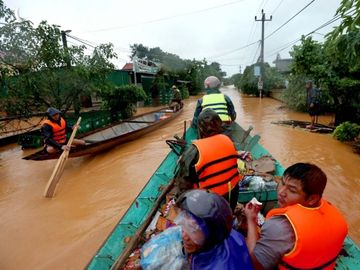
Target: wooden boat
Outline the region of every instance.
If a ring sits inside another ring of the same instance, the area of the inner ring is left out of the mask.
[[[175,151],[171,151],[163,161],[144,187],[110,234],[85,268],[89,270],[122,269],[129,256],[144,235],[144,231],[148,227],[159,207],[164,201],[167,194],[171,188],[173,183],[174,170],[178,156]],[[344,242],[343,250],[337,260],[337,264],[335,269],[359,269],[360,255],[360,249],[348,236]],[[265,155],[269,155],[268,151],[261,146],[258,142],[258,137],[249,136],[249,130],[246,131],[236,124],[237,141],[234,143],[251,152],[254,159],[258,159]],[[238,201],[244,203],[249,201],[255,196],[260,201],[267,204],[271,208],[276,201],[276,189],[262,191],[250,191],[252,190],[241,191]],[[190,127],[186,133],[185,139],[189,143],[196,138],[197,131]],[[284,169],[276,160],[275,167],[275,175],[282,176]]]
[[[311,124],[310,122],[294,120],[285,120],[281,121],[271,122],[274,124],[285,126],[288,126],[294,128],[298,128],[307,131],[315,133],[331,133],[333,132],[335,128],[333,127],[321,124],[314,124],[314,127],[310,129],[306,127],[309,126]]]
[[[130,119],[102,127],[80,135],[76,138],[85,140],[87,143],[83,146],[78,146],[70,151],[69,157],[78,157],[86,155],[95,154],[112,148],[123,143],[136,139],[148,133],[169,122],[179,115],[182,111],[182,109],[175,112],[174,111],[164,108],[162,109],[139,115]],[[40,160],[55,159],[59,157],[61,153],[51,154],[47,153],[44,149],[22,158],[28,160]]]

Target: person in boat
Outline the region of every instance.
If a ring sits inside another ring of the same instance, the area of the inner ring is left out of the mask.
[[[232,211],[227,201],[222,197],[215,193],[211,193],[205,190],[195,189],[186,192],[179,197],[175,204],[182,210],[174,222],[181,226],[183,243],[185,252],[191,255],[190,262],[190,269],[229,269],[253,269],[251,260],[244,237],[238,232],[232,229]]]
[[[192,122],[193,127],[197,127],[198,122],[198,118],[200,114],[204,109],[209,108],[213,109],[220,117],[226,128],[236,119],[236,114],[233,103],[230,98],[226,95],[220,92],[219,88],[220,88],[221,84],[220,80],[214,76],[210,76],[205,79],[204,84],[205,89],[206,93],[203,97],[198,100],[197,103]]]
[[[278,208],[271,210],[267,215],[259,236],[256,223],[258,208],[249,203],[244,207],[248,225],[247,243],[255,269],[274,269],[275,265],[282,269],[333,269],[336,259],[339,254],[348,231],[347,223],[339,211],[332,204],[321,198],[327,182],[326,174],[316,165],[308,163],[296,163],[285,170],[283,177],[278,187]]]
[[[239,186],[238,184],[241,179],[237,166],[237,162],[239,156],[233,143],[228,136],[221,134],[222,130],[222,122],[218,114],[213,109],[206,109],[199,114],[198,121],[198,135],[200,139],[192,142],[192,143],[179,158],[175,172],[175,182],[176,196],[190,189],[199,188],[209,190],[222,196],[230,203],[232,209],[236,208],[239,192]]]
[[[244,237],[237,231],[232,228],[232,211],[227,201],[223,198],[215,193],[210,193],[204,190],[194,189],[184,193],[177,199],[175,203],[178,214],[174,221],[175,225],[168,228],[164,231],[151,238],[141,249],[141,265],[142,269],[170,269],[211,270],[216,269],[233,270],[238,269],[249,270],[253,269],[251,260]]]
[[[61,111],[55,108],[51,107],[48,108],[46,113],[48,117],[42,124],[41,128],[41,132],[44,138],[45,148],[48,153],[55,153],[62,150],[70,150],[70,147],[66,146],[67,140],[66,133],[72,131],[71,127],[67,126],[66,120],[61,116]],[[72,146],[81,145],[85,145],[85,141],[77,139],[73,139]]]
[[[172,99],[171,99],[169,107],[175,111],[177,111],[183,107],[183,105],[181,93],[177,86],[173,85],[172,88]]]
[[[320,108],[319,89],[318,89],[313,86],[313,82],[311,80],[307,80],[305,83],[305,88],[307,92],[307,104],[308,110],[311,120],[311,124],[305,127],[311,129],[315,128],[315,122],[316,124],[318,116],[320,113]]]

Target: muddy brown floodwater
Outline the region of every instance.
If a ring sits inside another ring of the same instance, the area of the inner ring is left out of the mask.
[[[46,199],[42,195],[47,182],[57,161],[28,161],[20,159],[34,150],[22,151],[18,145],[14,144],[0,148],[0,269],[83,269],[103,242],[134,199],[169,151],[165,141],[175,134],[181,135],[183,131],[183,120],[191,120],[197,100],[192,97],[185,101],[185,110],[180,116],[165,126],[139,139],[95,156],[69,159],[54,198]],[[291,119],[308,121],[308,114],[295,113],[281,108],[281,102],[267,98],[262,99],[242,96],[233,88],[229,87],[222,90],[232,98],[238,115],[237,120],[243,127],[254,126],[254,132],[261,135],[261,144],[286,167],[296,162],[312,162],[321,167],[328,175],[328,183],[324,196],[343,212],[349,224],[350,236],[360,244],[360,156],[353,153],[350,147],[333,139],[330,135],[318,134],[271,124],[272,121]],[[326,124],[332,119],[320,115],[320,122]]]

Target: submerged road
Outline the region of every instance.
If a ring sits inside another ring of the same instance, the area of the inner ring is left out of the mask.
[[[111,150],[95,156],[69,159],[54,199],[46,199],[42,195],[47,182],[57,161],[27,161],[20,159],[34,150],[22,151],[18,145],[14,144],[0,148],[0,269],[83,269],[159,165],[169,150],[165,142],[175,134],[181,135],[183,131],[183,120],[191,120],[197,99],[193,97],[185,101],[185,110],[180,116],[167,125],[135,141],[117,147]],[[291,119],[308,121],[308,114],[296,113],[280,108],[281,102],[267,98],[262,99],[242,96],[232,87],[222,89],[233,101],[238,115],[236,121],[246,129],[250,125],[254,126],[253,134],[261,134],[261,144],[286,167],[296,162],[312,162],[321,167],[328,175],[328,183],[324,196],[343,212],[350,226],[350,236],[360,245],[360,185],[360,156],[353,153],[350,147],[333,139],[330,135],[318,134],[271,124],[272,121]],[[320,115],[320,123],[328,124],[331,119]]]

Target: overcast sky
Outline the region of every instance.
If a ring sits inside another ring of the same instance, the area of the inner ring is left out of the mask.
[[[260,48],[256,42],[261,39],[261,22],[255,22],[255,17],[261,19],[261,8],[265,13],[268,20],[272,14],[272,21],[265,22],[265,36],[272,34],[265,41],[265,61],[272,63],[279,51],[282,58],[287,58],[291,46],[284,48],[303,34],[308,34],[333,18],[341,0],[316,0],[312,3],[293,19],[273,34],[272,33],[313,0],[158,0],[131,0],[125,1],[109,0],[4,0],[5,5],[15,11],[20,17],[30,20],[37,26],[41,20],[46,20],[51,24],[58,24],[62,30],[72,30],[71,35],[95,45],[112,42],[120,59],[115,64],[120,69],[129,59],[129,44],[140,43],[148,47],[159,47],[164,51],[176,54],[184,59],[191,59],[215,61],[219,62],[223,71],[230,75],[239,72],[240,65],[243,71],[246,66],[255,62],[259,55]],[[313,38],[322,42],[324,35],[338,24],[339,20],[334,23],[317,31]],[[68,38],[68,44],[79,44],[78,41]],[[240,48],[255,42],[256,43],[244,49]]]

